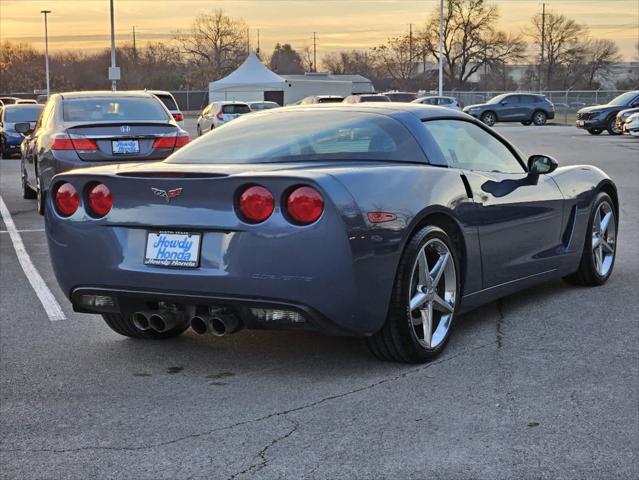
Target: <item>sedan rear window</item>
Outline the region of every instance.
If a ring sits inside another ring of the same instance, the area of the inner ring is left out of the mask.
[[[149,97],[110,97],[78,98],[63,99],[63,119],[68,122],[83,121],[164,121],[169,120],[167,113],[158,101]]]
[[[231,105],[224,105],[222,108],[222,113],[225,114],[242,114],[248,113],[252,112],[248,105],[242,104],[233,104]]]
[[[7,107],[5,111],[4,118],[5,122],[13,123],[22,122],[35,122],[38,118],[43,108],[43,105],[31,105],[25,104],[19,106],[11,107]]]
[[[426,162],[423,152],[407,129],[398,121],[383,115],[358,112],[330,111],[284,111],[272,110],[242,117],[194,141],[167,159],[167,163],[267,163],[338,160],[350,161],[366,160]]]
[[[362,102],[389,102],[391,101],[387,96],[383,95],[374,95],[370,96],[362,96],[360,97]]]
[[[179,109],[174,99],[171,95],[167,95],[157,94],[156,96],[158,97],[167,108],[168,110],[173,111],[178,111]]]

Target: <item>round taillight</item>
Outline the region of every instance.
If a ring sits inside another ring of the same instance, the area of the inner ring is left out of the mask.
[[[287,200],[287,212],[293,221],[302,224],[309,224],[315,222],[321,215],[324,209],[324,203],[321,195],[318,191],[311,187],[305,186],[297,188],[290,193]]]
[[[238,205],[240,213],[244,220],[253,223],[258,223],[263,221],[270,217],[274,209],[274,198],[270,191],[264,187],[260,186],[250,186],[244,190],[239,199]]]
[[[59,186],[55,192],[55,202],[56,208],[59,214],[65,216],[69,216],[76,212],[79,206],[79,196],[77,191],[73,185],[69,183],[64,183]]]
[[[96,217],[102,217],[109,213],[113,206],[112,195],[107,186],[101,183],[98,183],[89,188],[87,196],[89,211]]]

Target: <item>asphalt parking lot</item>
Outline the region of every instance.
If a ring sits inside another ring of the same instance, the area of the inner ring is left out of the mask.
[[[617,182],[621,203],[618,256],[614,274],[606,286],[591,289],[572,287],[558,281],[533,288],[460,317],[447,350],[436,361],[420,366],[383,363],[372,358],[360,339],[323,337],[311,333],[247,331],[221,338],[199,336],[191,332],[171,341],[136,341],[115,335],[98,316],[74,313],[56,284],[49,261],[42,217],[35,213],[35,202],[20,197],[19,159],[0,160],[0,192],[32,262],[62,307],[65,319],[50,321],[21,267],[4,220],[0,225],[0,477],[5,478],[49,479],[56,478],[215,479],[272,478],[554,479],[573,478],[639,478],[639,301],[639,139],[589,135],[570,127],[552,126],[542,127],[505,126],[497,128],[526,153],[548,153],[564,164],[591,163],[605,170]],[[193,120],[186,125],[194,136]]]

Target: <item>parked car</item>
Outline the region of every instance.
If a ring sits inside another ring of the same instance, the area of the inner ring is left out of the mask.
[[[151,94],[155,96],[164,104],[180,127],[184,129],[184,115],[180,110],[178,105],[175,99],[171,93],[167,91],[151,90],[145,90],[146,92]]]
[[[633,114],[639,112],[639,106],[634,108],[626,109],[621,111],[617,113],[616,118],[616,128],[623,132],[623,127],[627,118]]]
[[[545,125],[546,121],[555,117],[555,111],[554,106],[544,95],[520,93],[510,93],[498,95],[484,104],[471,105],[464,108],[463,111],[479,119],[487,125],[492,126],[498,122],[520,122],[524,125],[529,125],[533,123],[539,126]]]
[[[210,104],[199,114],[197,121],[197,132],[199,136],[208,131],[221,126],[243,115],[252,112],[249,106],[246,102],[228,101],[218,101]]]
[[[14,103],[18,104],[37,104],[38,102],[34,99],[20,99]]]
[[[48,96],[46,95],[41,95],[43,94],[36,96],[36,102],[40,104],[44,104],[47,102],[48,98]]]
[[[630,108],[639,107],[639,90],[622,93],[607,104],[586,107],[581,109],[577,112],[576,123],[576,127],[584,129],[593,135],[597,135],[607,130],[610,135],[618,135],[622,133],[616,123],[616,115],[621,111]]]
[[[24,137],[15,130],[15,123],[28,122],[34,127],[43,107],[42,105],[33,105],[9,104],[0,109],[0,156],[6,156],[20,153],[20,146]]]
[[[427,96],[418,98],[412,101],[412,103],[417,103],[425,105],[440,106],[457,110],[462,110],[459,104],[455,98],[451,97],[441,96],[443,97],[435,96]]]
[[[353,103],[376,102],[389,102],[391,101],[389,97],[385,95],[381,94],[353,94],[355,95],[350,95],[344,98],[343,103]]]
[[[389,98],[391,102],[411,102],[417,98],[417,94],[414,92],[387,91],[382,94],[385,95]]]
[[[281,106],[277,103],[272,101],[255,101],[251,102],[246,102],[249,107],[251,111],[258,111],[276,108],[278,108]]]
[[[14,128],[25,136],[21,149],[22,157],[21,164],[23,195],[26,199],[37,197],[37,210],[43,213],[52,178],[57,174],[71,169],[113,163],[153,161],[161,160],[189,142],[188,133],[179,127],[165,106],[148,92],[72,92],[51,95],[34,127],[29,123],[17,123]]]
[[[18,101],[20,100],[20,99],[16,97],[4,96],[2,97],[0,97],[0,103],[1,101],[3,105],[9,105],[14,104]]]
[[[310,96],[304,98],[299,104],[305,105],[308,104],[312,104],[335,103],[339,103],[344,100],[344,96],[330,95],[316,95]]]
[[[625,122],[623,126],[623,132],[632,136],[639,137],[639,113],[634,113],[628,117]]]
[[[619,207],[616,186],[599,168],[581,165],[558,168],[557,161],[545,155],[533,155],[525,161],[514,146],[490,128],[458,111],[408,104],[367,106],[291,107],[248,115],[200,138],[162,162],[132,167],[123,166],[76,170],[55,177],[45,214],[51,263],[60,286],[78,312],[102,314],[107,325],[121,335],[143,339],[174,338],[190,327],[198,334],[226,335],[244,328],[303,329],[332,334],[364,336],[372,352],[380,359],[422,363],[443,352],[458,314],[537,283],[563,277],[572,283],[595,286],[604,284],[612,274],[615,257]]]

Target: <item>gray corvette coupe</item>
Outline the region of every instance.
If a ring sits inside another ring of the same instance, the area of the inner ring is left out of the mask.
[[[535,154],[527,160],[502,137],[470,116],[446,108],[388,103],[284,108],[247,115],[192,142],[161,163],[105,166],[74,170],[54,177],[46,211],[46,228],[53,266],[58,280],[77,312],[100,313],[112,330],[129,337],[156,339],[174,337],[190,327],[199,334],[225,335],[246,328],[315,330],[328,334],[364,336],[372,352],[381,359],[421,363],[443,351],[458,314],[539,282],[561,277],[574,284],[597,286],[606,282],[614,266],[619,207],[616,186],[600,169],[588,166],[558,167],[555,159]]]

